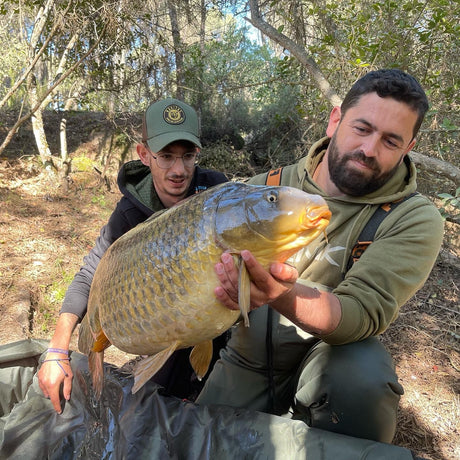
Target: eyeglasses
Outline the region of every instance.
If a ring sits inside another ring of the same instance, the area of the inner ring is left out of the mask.
[[[197,156],[197,152],[188,152],[179,157],[169,153],[160,153],[156,156],[149,150],[148,150],[153,159],[157,162],[158,167],[162,169],[168,169],[172,167],[175,163],[177,159],[181,159],[183,163],[185,168],[190,168],[194,166],[196,161]]]

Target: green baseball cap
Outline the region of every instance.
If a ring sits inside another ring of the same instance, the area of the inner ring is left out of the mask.
[[[153,103],[148,107],[144,115],[143,132],[143,142],[147,142],[149,147],[152,152],[156,153],[160,151],[167,145],[173,142],[181,140],[186,140],[191,142],[201,148],[201,144],[199,138],[199,125],[196,111],[190,106],[181,101],[172,98],[168,98]]]

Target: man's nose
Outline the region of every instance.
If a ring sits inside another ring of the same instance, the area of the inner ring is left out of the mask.
[[[378,152],[378,150],[379,140],[377,135],[371,135],[366,137],[366,138],[363,142],[361,148],[364,154],[368,157],[373,157],[377,156]]]
[[[174,160],[174,163],[168,168],[176,173],[182,173],[185,171],[185,167],[183,159],[184,158],[180,156],[176,156]]]

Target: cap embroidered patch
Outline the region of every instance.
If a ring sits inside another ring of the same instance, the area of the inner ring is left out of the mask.
[[[182,108],[175,104],[173,104],[166,107],[163,112],[163,117],[165,122],[170,124],[177,125],[183,123],[185,120],[185,114]]]

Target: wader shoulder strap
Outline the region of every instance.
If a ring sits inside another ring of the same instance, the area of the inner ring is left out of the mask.
[[[281,181],[282,172],[283,168],[281,166],[280,168],[274,169],[268,172],[266,177],[266,181],[265,184],[269,186],[276,186],[280,185]]]
[[[400,204],[418,193],[415,192],[397,201],[383,204],[377,208],[362,230],[355,245],[352,250],[347,265],[347,272],[351,267],[361,256],[374,239],[377,229],[385,217]]]

